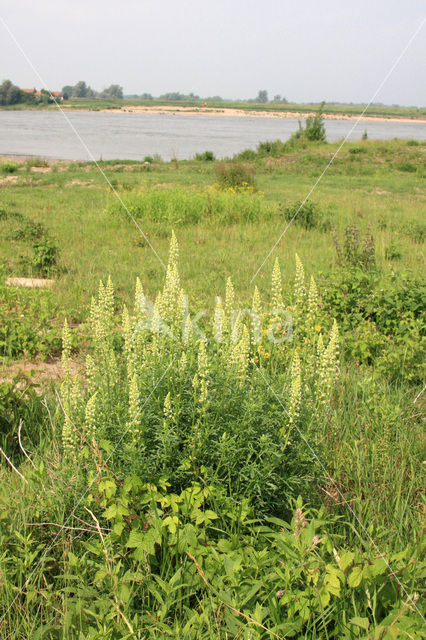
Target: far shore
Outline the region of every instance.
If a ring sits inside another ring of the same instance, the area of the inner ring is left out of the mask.
[[[154,106],[156,107],[142,106],[133,106],[124,106],[118,109],[103,109],[99,112],[132,113],[149,113],[153,114],[217,116],[244,117],[306,119],[307,117],[314,116],[316,112],[295,112],[247,110],[235,108],[198,107]],[[328,114],[324,113],[323,118],[329,120],[338,120],[385,121],[426,123],[426,118],[413,118],[393,116],[362,116],[351,114]]]
[[[305,119],[316,114],[315,112],[269,111],[242,109],[231,107],[202,107],[166,105],[147,106],[143,105],[124,105],[120,107],[92,109],[88,108],[69,106],[65,103],[59,105],[63,112],[77,112],[146,114],[165,115],[192,115],[226,117],[264,118]],[[368,122],[378,122],[382,121],[426,124],[426,118],[389,115],[367,115],[340,113],[323,113],[323,118],[327,120],[342,120]],[[20,111],[35,110],[40,109],[20,109]]]

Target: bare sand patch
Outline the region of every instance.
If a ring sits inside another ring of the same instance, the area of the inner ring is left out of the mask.
[[[60,358],[53,358],[45,362],[41,361],[30,362],[26,361],[14,361],[7,365],[2,366],[0,370],[0,383],[5,382],[11,382],[17,378],[22,378],[22,383],[17,383],[21,388],[39,384],[45,382],[53,381],[61,378],[65,375]],[[74,361],[70,361],[70,372],[72,376],[76,375],[81,370],[82,365]]]
[[[207,115],[214,116],[272,118],[287,118],[304,119],[310,116],[314,116],[315,112],[268,111],[248,110],[234,108],[198,107],[154,106],[133,106],[125,105],[119,108],[99,110],[99,112],[108,113],[137,113],[179,115]],[[376,121],[411,122],[426,123],[426,118],[415,118],[391,116],[392,117],[381,116],[365,115],[360,118],[361,122]],[[323,114],[324,119],[333,120],[358,120],[360,115],[344,114]]]
[[[29,170],[34,173],[49,173],[52,171],[52,167],[42,167],[34,166]]]
[[[13,184],[15,184],[18,180],[18,176],[12,175],[1,178],[0,179],[0,186],[7,186]]]

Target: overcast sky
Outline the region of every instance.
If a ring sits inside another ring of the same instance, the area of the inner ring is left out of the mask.
[[[291,101],[321,101],[368,102],[426,15],[425,0],[297,0],[13,0],[0,0],[0,14],[51,90],[83,80],[99,91],[114,82],[122,85],[125,93],[150,93],[158,95],[167,91],[193,92],[202,96],[220,95],[231,98],[255,97],[259,89],[266,89],[270,96],[281,94]],[[424,106],[426,102],[426,23],[375,100],[381,103]],[[40,86],[40,82],[0,21],[0,81],[7,78],[24,87]]]

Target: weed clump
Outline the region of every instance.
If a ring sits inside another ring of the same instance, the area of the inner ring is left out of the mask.
[[[337,255],[338,263],[342,266],[356,268],[360,268],[368,271],[375,268],[376,264],[374,239],[370,227],[362,238],[358,228],[354,223],[346,227],[344,231],[344,238],[342,243],[337,234],[336,229],[333,230],[333,239]]]
[[[309,230],[319,228],[322,230],[327,230],[329,226],[329,220],[325,218],[322,208],[315,202],[309,200],[305,202],[299,200],[291,205],[281,205],[279,209],[280,213],[287,222],[294,221],[295,224]]]
[[[255,186],[255,170],[253,165],[239,162],[222,162],[216,165],[216,174],[219,185],[223,188],[236,188],[246,186]]]

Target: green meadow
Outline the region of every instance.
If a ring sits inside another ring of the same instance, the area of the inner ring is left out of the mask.
[[[93,163],[0,159],[0,638],[79,639],[164,638],[213,639],[322,638],[365,639],[424,638],[424,364],[425,326],[424,243],[426,231],[424,143],[412,140],[364,141],[345,144],[313,191],[309,193],[339,146],[322,142],[266,143],[219,163],[207,152],[194,160],[162,162],[161,158]],[[49,289],[24,288],[6,284],[13,277],[50,279]]]

